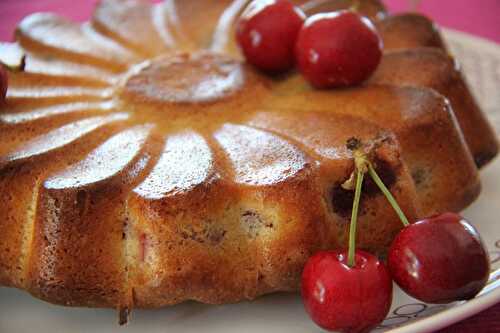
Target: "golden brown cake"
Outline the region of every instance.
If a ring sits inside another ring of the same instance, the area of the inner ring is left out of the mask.
[[[481,190],[477,169],[497,154],[497,140],[470,93],[453,59],[446,52],[440,35],[428,19],[414,14],[388,17],[382,4],[374,0],[361,1],[359,10],[376,20],[385,43],[385,55],[377,72],[364,86],[341,90],[321,91],[312,89],[297,72],[278,77],[266,77],[243,62],[233,38],[234,22],[248,1],[238,0],[171,0],[155,5],[139,0],[101,0],[90,22],[79,25],[51,14],[33,14],[22,21],[17,30],[15,43],[0,46],[0,61],[14,63],[25,56],[25,67],[10,72],[7,101],[0,110],[0,285],[25,289],[36,297],[58,304],[125,309],[158,307],[190,300],[212,303],[234,302],[272,292],[297,290],[303,263],[317,249],[345,247],[353,193],[341,187],[354,169],[352,154],[344,145],[351,136],[363,140],[379,173],[411,220],[440,211],[463,209],[474,200]],[[363,190],[358,234],[360,247],[382,255],[401,225],[394,211],[369,180]],[[351,1],[295,1],[309,14],[348,7]]]

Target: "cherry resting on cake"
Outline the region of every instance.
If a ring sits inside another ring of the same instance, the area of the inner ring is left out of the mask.
[[[368,162],[368,172],[395,210],[405,228],[394,238],[388,253],[388,267],[395,282],[410,296],[427,303],[447,303],[455,301],[466,300],[473,298],[482,290],[487,283],[490,271],[490,263],[488,253],[476,229],[458,214],[450,212],[435,215],[412,224],[408,220],[393,196]]]
[[[253,1],[245,10],[240,18],[237,27],[237,40],[246,58],[249,63],[264,71],[273,73],[282,72],[291,69],[294,65],[294,47],[298,33],[305,19],[305,14],[297,7],[287,0],[265,0],[263,1]]]
[[[388,252],[388,267],[395,282],[409,295],[421,301],[428,303],[446,303],[474,298],[484,287],[487,283],[490,271],[490,263],[488,253],[476,229],[458,214],[450,212],[435,215],[412,224],[410,224],[394,198],[378,176],[369,169],[370,174],[392,205],[405,227],[394,239]]]
[[[372,22],[368,19],[351,10],[344,10],[335,12],[316,14],[307,19],[299,33],[295,50],[297,64],[301,73],[315,88],[329,88],[349,86],[359,84],[368,78],[379,65],[382,56],[383,42]]]
[[[372,254],[359,250],[355,250],[356,225],[363,178],[366,171],[366,162],[362,153],[357,148],[354,152],[356,181],[349,237],[349,250],[323,251],[317,253],[309,259],[305,266],[302,276],[302,296],[305,308],[313,321],[318,325],[328,330],[350,333],[368,332],[377,326],[386,316],[390,308],[392,300],[392,280],[388,270],[382,262]]]
[[[389,251],[388,266],[395,281],[405,292],[415,298],[428,303],[445,303],[474,298],[483,288],[487,283],[490,271],[490,265],[487,251],[476,229],[458,214],[452,213],[443,213],[419,221],[403,229],[394,240]]]
[[[490,271],[490,263],[488,253],[477,230],[468,222],[458,214],[451,212],[441,213],[410,224],[395,199],[372,168],[369,168],[369,173],[392,205],[405,227],[394,239],[388,252],[388,267],[395,282],[409,295],[421,301],[428,303],[446,303],[474,298],[484,287],[487,283]]]

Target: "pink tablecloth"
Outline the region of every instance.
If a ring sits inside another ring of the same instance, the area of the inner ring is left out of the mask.
[[[460,30],[485,37],[500,43],[500,0],[421,0],[418,10],[431,17],[441,25]],[[16,23],[26,15],[33,12],[42,11],[48,11],[55,12],[75,20],[84,20],[88,18],[94,5],[98,0],[79,0],[75,1],[61,0],[0,0],[0,40],[10,40]],[[475,316],[442,331],[440,333],[460,333],[465,332],[476,333],[500,332],[500,303],[498,305]],[[405,0],[386,0],[388,7],[395,12],[408,10],[410,1]]]
[[[500,0],[421,0],[418,10],[433,18],[441,25],[460,30],[485,37],[500,43]],[[74,1],[62,0],[0,0],[0,40],[9,40],[17,22],[29,13],[37,11],[53,11],[76,20],[86,20],[97,0],[78,0]],[[408,10],[411,0],[384,0],[389,8],[395,12]]]

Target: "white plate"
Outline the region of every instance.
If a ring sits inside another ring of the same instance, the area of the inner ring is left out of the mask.
[[[265,332],[322,332],[307,318],[298,295],[282,294],[267,296],[252,302],[246,302],[234,305],[212,306],[195,303],[188,303],[165,309],[133,312],[131,323],[125,328],[117,327],[117,314],[110,310],[84,309],[73,309],[54,306],[32,298],[23,292],[0,287],[0,333],[26,333],[30,332],[49,333],[117,332],[121,333],[138,332],[144,333],[169,332]],[[489,284],[477,298],[467,302],[461,302],[445,305],[427,305],[414,300],[396,288],[391,313],[377,332],[426,332],[439,329],[477,313],[490,306],[500,302],[500,223],[498,223],[498,206],[500,202],[500,158],[482,170],[483,191],[479,200],[463,214],[477,226],[490,250],[494,271]],[[500,133],[500,52],[500,46],[462,33],[446,30],[445,35],[454,54],[462,62],[468,78],[484,108]]]

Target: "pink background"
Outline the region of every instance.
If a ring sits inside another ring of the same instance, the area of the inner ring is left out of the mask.
[[[421,0],[418,10],[433,18],[439,24],[485,37],[500,43],[500,0]],[[26,15],[32,12],[41,11],[53,11],[76,20],[84,20],[88,18],[93,7],[98,0],[0,0],[0,40],[10,40],[16,23]],[[408,10],[410,0],[385,0],[388,7],[395,12]]]
[[[418,10],[433,18],[438,23],[444,26],[478,35],[500,43],[500,0],[421,0]],[[16,24],[26,15],[33,12],[44,11],[56,12],[72,19],[82,21],[88,19],[96,0],[0,0],[0,40],[10,41]],[[494,307],[460,323],[443,330],[439,333],[478,332],[500,332],[500,304]],[[397,12],[408,10],[410,1],[404,0],[386,0],[385,2],[392,11]]]

